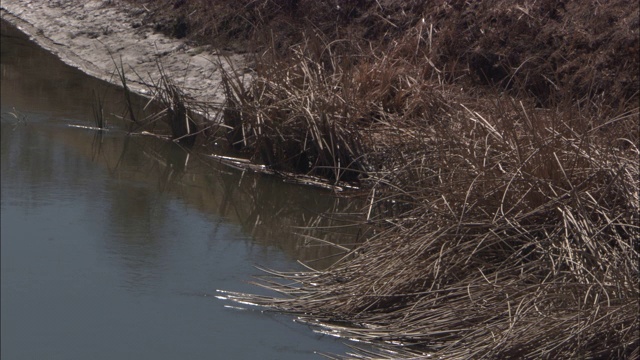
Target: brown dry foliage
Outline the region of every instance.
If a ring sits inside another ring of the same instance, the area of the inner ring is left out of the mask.
[[[435,355],[453,358],[636,358],[640,351],[638,305],[640,248],[638,67],[640,63],[638,3],[620,0],[607,2],[549,1],[410,1],[372,0],[318,1],[305,0],[171,1],[154,1],[149,21],[172,33],[256,54],[256,72],[248,83],[237,74],[226,74],[227,105],[223,117],[230,131],[229,142],[276,170],[299,172],[357,182],[369,191],[363,219],[376,234],[327,270],[293,274],[275,273],[276,280],[267,279],[260,284],[280,292],[284,297],[259,297],[248,294],[227,294],[227,298],[291,312],[332,334],[393,345],[389,353],[364,353],[363,358]]]
[[[621,0],[601,2],[565,1],[512,1],[502,0],[480,1],[410,1],[376,0],[315,1],[309,0],[172,1],[166,0],[154,1],[134,0],[153,8],[148,20],[160,30],[235,50],[253,50],[270,45],[286,57],[292,46],[303,42],[310,28],[331,40],[348,40],[342,50],[344,54],[357,54],[360,48],[367,49],[371,43],[387,52],[390,48],[405,47],[409,59],[426,66],[429,59],[445,81],[469,86],[490,85],[522,91],[536,98],[540,104],[556,103],[565,97],[575,100],[580,98],[598,96],[617,101],[638,101],[640,52],[639,29],[639,6],[637,2]]]
[[[378,233],[327,270],[293,274],[275,273],[276,280],[267,279],[257,283],[284,294],[283,298],[258,297],[250,294],[226,293],[227,299],[264,306],[296,314],[301,320],[321,326],[327,333],[360,340],[403,344],[401,353],[392,353],[389,358],[432,355],[458,359],[469,358],[634,358],[640,348],[638,315],[640,243],[638,189],[638,149],[625,134],[638,134],[638,113],[617,117],[590,129],[580,124],[599,122],[599,118],[588,119],[571,109],[563,111],[534,110],[507,100],[496,100],[491,104],[476,104],[475,109],[452,104],[446,121],[433,123],[421,131],[422,140],[411,143],[413,147],[387,153],[386,169],[370,174],[372,214],[368,224],[377,228]],[[616,130],[601,130],[617,122]],[[571,124],[578,116],[583,121]]]

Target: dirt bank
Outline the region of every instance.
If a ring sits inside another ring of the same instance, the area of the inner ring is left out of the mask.
[[[157,61],[161,63],[167,75],[173,79],[179,87],[196,100],[215,104],[224,101],[217,61],[222,58],[225,68],[229,66],[225,59],[229,59],[241,70],[244,63],[244,56],[228,53],[223,54],[208,46],[193,46],[183,40],[169,38],[142,24],[147,9],[117,0],[61,0],[55,1],[3,0],[1,7],[2,19],[11,23],[26,33],[39,45],[61,58],[64,62],[93,76],[119,85],[119,80],[114,74],[115,68],[114,59],[119,63],[121,58],[133,90],[145,94],[147,90],[141,82],[138,73],[146,81],[160,79]]]

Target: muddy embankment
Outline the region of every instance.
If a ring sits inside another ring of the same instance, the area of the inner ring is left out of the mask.
[[[243,55],[219,52],[210,46],[193,46],[182,40],[170,38],[154,31],[151,27],[142,25],[146,10],[144,6],[135,6],[125,2],[109,0],[93,0],[89,1],[71,0],[48,1],[2,0],[2,19],[12,24],[29,35],[32,40],[70,65],[94,77],[119,85],[121,84],[115,68],[123,65],[130,89],[144,95],[149,95],[149,87],[145,85],[157,82],[160,77],[159,63],[169,78],[195,102],[209,104],[213,107],[219,106],[224,100],[221,84],[220,67],[230,70],[232,65],[239,70],[243,69],[245,61]]]

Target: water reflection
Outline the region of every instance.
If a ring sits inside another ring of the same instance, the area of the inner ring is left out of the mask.
[[[287,327],[260,313],[229,311],[209,296],[217,289],[240,291],[263,291],[243,283],[256,273],[253,263],[286,271],[296,267],[294,259],[308,260],[338,253],[331,247],[307,247],[290,229],[312,223],[325,211],[357,208],[357,203],[335,198],[325,191],[285,184],[276,178],[229,169],[196,152],[189,152],[174,143],[148,136],[128,135],[116,125],[103,133],[68,125],[91,125],[92,89],[97,86],[105,90],[106,111],[117,113],[122,104],[117,90],[63,66],[39,49],[25,45],[23,40],[2,39],[2,126],[1,133],[2,267],[2,358],[99,359],[128,358],[245,358],[288,359],[309,358],[313,350],[344,352],[344,346],[293,325],[289,318],[280,318]],[[352,235],[327,234],[312,228],[310,234],[344,243],[354,242]],[[27,117],[21,124],[8,113],[15,108]]]
[[[347,246],[356,241],[355,230],[338,233],[322,230],[317,227],[334,224],[326,218],[318,222],[319,216],[326,212],[343,213],[357,211],[360,205],[348,199],[337,199],[330,193],[323,190],[288,185],[273,177],[241,172],[227,168],[206,157],[192,153],[173,143],[142,136],[109,136],[95,132],[93,141],[88,142],[68,133],[61,132],[54,135],[81,153],[107,167],[115,177],[132,181],[155,182],[159,191],[173,193],[205,213],[214,213],[239,224],[261,244],[277,246],[292,258],[307,261],[323,258],[327,260],[313,263],[319,267],[328,266],[340,251],[330,246],[305,246],[306,241],[292,232],[302,232]],[[73,122],[84,118],[84,125],[91,125],[94,90],[99,89],[104,96],[105,112],[109,114],[123,114],[122,92],[99,80],[87,77],[57,61],[49,54],[34,46],[7,46],[3,44],[2,73],[8,75],[2,79],[3,103],[32,110],[45,109],[51,114],[51,109]],[[116,218],[119,213],[142,211],[148,205],[143,194],[114,194],[114,210],[111,216]],[[18,38],[21,36],[5,24],[2,30]],[[312,224],[316,230],[294,230]],[[136,98],[141,109],[147,100]],[[139,200],[128,206],[126,200],[132,198]],[[127,224],[127,226],[151,226],[148,224]],[[129,169],[145,169],[143,174]],[[111,220],[111,222],[124,221],[133,217],[129,216],[122,220]],[[112,115],[109,122],[119,122]],[[83,170],[69,169],[81,174]]]
[[[93,113],[93,105],[96,94],[105,99],[106,113],[109,121],[124,125],[120,118],[125,114],[125,108],[124,99],[121,90],[98,79],[85,76],[75,69],[64,64],[53,55],[30,43],[25,35],[4,21],[0,21],[3,41],[0,45],[0,52],[2,59],[0,66],[0,72],[2,79],[1,89],[3,102],[22,109],[30,109],[30,111],[44,111],[51,115],[59,115],[71,120],[76,119],[82,119],[87,121],[82,125],[92,125]],[[134,95],[132,101],[137,115],[141,114],[148,100]],[[146,126],[148,131],[163,131],[167,127],[158,122]]]

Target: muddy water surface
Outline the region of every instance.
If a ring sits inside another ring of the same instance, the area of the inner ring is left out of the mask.
[[[254,292],[263,291],[245,282],[259,273],[254,264],[282,270],[301,269],[295,260],[328,259],[313,264],[324,267],[337,251],[327,247],[305,246],[292,228],[314,225],[318,214],[330,210],[345,211],[345,204],[323,191],[284,184],[277,179],[225,168],[203,156],[188,152],[173,143],[146,136],[127,135],[126,126],[109,117],[109,131],[99,132],[81,127],[93,125],[94,89],[104,98],[107,113],[120,113],[123,106],[118,90],[68,68],[3,24],[1,59],[2,100],[1,163],[1,359],[320,359],[314,352],[343,353],[347,350],[340,340],[321,336],[286,316],[231,309],[214,297],[217,289]],[[315,232],[311,235],[351,243],[353,237]]]

